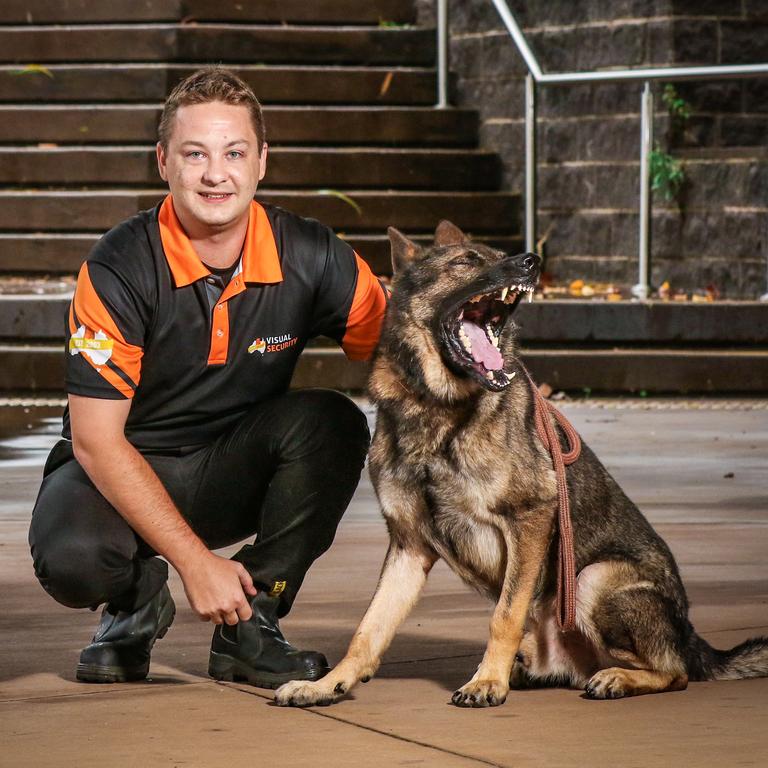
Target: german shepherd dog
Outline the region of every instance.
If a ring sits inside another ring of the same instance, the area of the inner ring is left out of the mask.
[[[586,445],[567,473],[576,565],[575,630],[560,632],[556,606],[558,556],[557,491],[553,461],[534,429],[534,394],[516,354],[515,330],[510,318],[522,295],[533,290],[539,275],[539,258],[532,254],[510,256],[469,240],[454,225],[444,221],[438,226],[434,245],[423,250],[394,229],[389,230],[395,273],[392,295],[368,387],[378,410],[376,429],[370,453],[370,472],[389,529],[390,543],[377,589],[344,659],[324,678],[315,682],[293,681],[276,691],[278,705],[328,705],[374,674],[396,631],[411,610],[434,563],[442,557],[465,582],[495,602],[487,648],[475,675],[452,695],[453,704],[467,708],[502,705],[511,686],[560,685],[583,688],[588,698],[603,699],[685,689],[689,680],[724,680],[768,675],[768,638],[753,638],[729,651],[717,651],[696,634],[688,619],[687,598],[671,551]]]

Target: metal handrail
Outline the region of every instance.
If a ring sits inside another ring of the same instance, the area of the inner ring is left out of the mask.
[[[641,100],[641,133],[638,282],[632,289],[633,296],[645,300],[650,294],[649,269],[651,201],[650,186],[650,155],[653,143],[653,98],[649,82],[659,80],[716,80],[738,78],[768,77],[768,63],[760,64],[628,69],[578,72],[544,73],[505,0],[491,0],[527,67],[525,95],[525,238],[526,250],[534,251],[536,247],[536,85],[558,86],[591,83],[644,82]],[[447,0],[437,0],[438,52],[438,107],[448,107],[448,17]],[[768,300],[768,291],[761,299]]]

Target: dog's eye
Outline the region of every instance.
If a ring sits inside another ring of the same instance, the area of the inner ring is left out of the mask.
[[[483,262],[483,258],[476,251],[468,251],[456,258],[451,262],[451,266],[456,267],[460,267],[475,266]]]

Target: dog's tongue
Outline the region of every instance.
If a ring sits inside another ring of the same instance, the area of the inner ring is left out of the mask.
[[[482,364],[488,370],[500,370],[503,366],[503,358],[498,349],[492,345],[488,339],[484,330],[474,323],[465,320],[461,323],[464,331],[469,338],[472,346],[472,355],[475,361]]]

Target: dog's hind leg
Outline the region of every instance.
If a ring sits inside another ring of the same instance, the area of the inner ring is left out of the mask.
[[[687,687],[688,679],[686,674],[678,674],[649,670],[614,667],[601,670],[592,677],[585,687],[585,692],[588,698],[599,699],[608,699],[679,690],[683,690]]]
[[[581,617],[589,626],[588,632],[596,643],[601,667],[586,683],[585,692],[588,697],[599,699],[617,698],[686,689],[688,678],[684,655],[687,622],[673,598],[663,595],[652,582],[627,580],[619,584],[632,569],[624,563],[600,563],[588,567],[603,570],[606,577],[599,594],[592,604],[590,615]]]
[[[500,596],[491,619],[489,641],[483,658],[474,677],[452,695],[452,704],[465,707],[483,707],[500,705],[506,700],[512,668],[522,637],[524,624],[549,541],[549,526],[539,516],[514,531],[506,521],[501,526],[506,546],[506,572]]]
[[[367,682],[377,669],[383,654],[391,642],[398,628],[408,615],[418,599],[429,572],[438,558],[433,553],[415,548],[404,548],[392,543],[387,554],[378,586],[371,603],[354,635],[346,656],[327,676],[316,682],[293,681],[280,687],[275,694],[276,704],[283,706],[305,706],[330,704],[342,697],[360,680]]]

